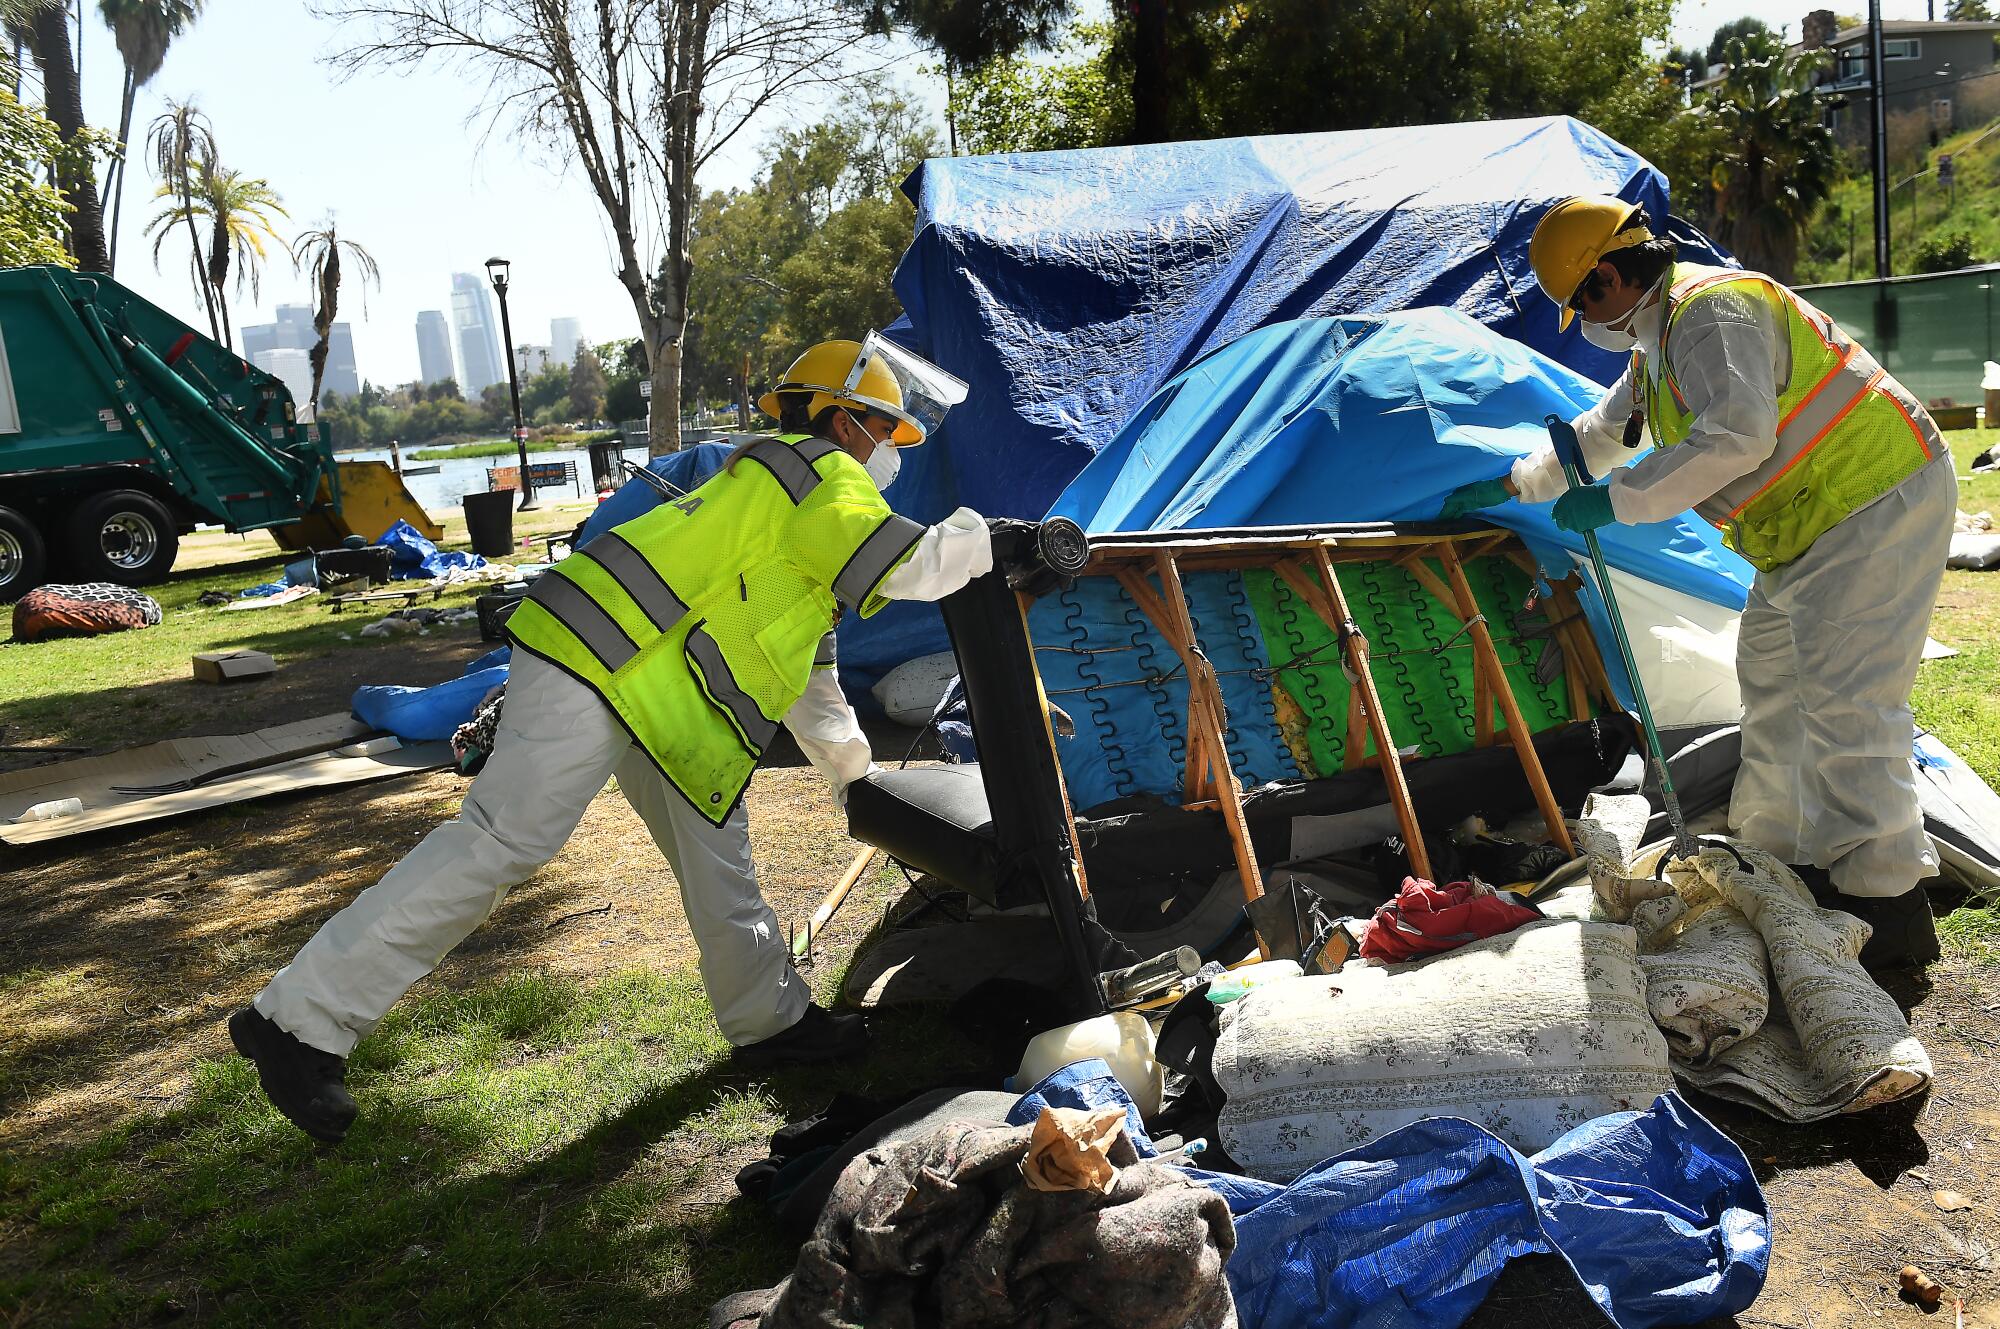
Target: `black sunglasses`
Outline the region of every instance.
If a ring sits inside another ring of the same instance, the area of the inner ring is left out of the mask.
[[[1584,303],[1587,299],[1596,300],[1602,294],[1603,284],[1601,274],[1593,270],[1579,286],[1569,301],[1569,308],[1580,314],[1584,312]]]

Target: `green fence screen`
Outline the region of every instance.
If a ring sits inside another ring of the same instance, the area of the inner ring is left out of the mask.
[[[2000,361],[1995,287],[2000,285],[2000,264],[1932,275],[1798,287],[1798,292],[1858,340],[1919,399],[1930,405],[1946,399],[1963,406],[1982,401],[1981,382],[1985,361]]]

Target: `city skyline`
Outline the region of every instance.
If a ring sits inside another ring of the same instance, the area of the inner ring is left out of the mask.
[[[426,386],[449,379],[457,383],[459,376],[449,321],[442,310],[431,309],[418,312],[415,329],[418,346],[420,373],[417,382]]]
[[[469,400],[477,400],[487,387],[506,382],[505,362],[501,351],[497,312],[486,278],[459,271],[451,277],[451,321],[456,337],[461,392]]]

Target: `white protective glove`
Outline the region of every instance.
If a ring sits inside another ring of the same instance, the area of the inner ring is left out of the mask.
[[[848,785],[874,771],[870,746],[838,682],[836,669],[814,670],[803,694],[787,713],[784,722],[811,763],[828,781],[836,805],[844,810]]]

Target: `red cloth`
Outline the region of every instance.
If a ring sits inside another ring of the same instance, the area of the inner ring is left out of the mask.
[[[1383,905],[1363,929],[1359,952],[1365,958],[1390,962],[1407,961],[1421,955],[1449,951],[1467,943],[1503,933],[1542,916],[1538,910],[1503,895],[1476,894],[1471,884],[1463,881],[1443,888],[1417,878],[1407,876],[1396,898]]]

